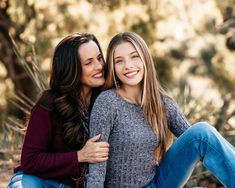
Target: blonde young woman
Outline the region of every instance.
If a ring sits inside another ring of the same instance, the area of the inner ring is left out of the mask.
[[[109,142],[110,146],[109,158],[108,161],[89,165],[89,171],[86,184],[87,188],[123,188],[158,187],[173,188],[182,187],[189,177],[196,163],[201,160],[204,166],[214,174],[225,186],[230,188],[235,187],[235,148],[225,140],[213,127],[206,123],[202,122],[190,126],[186,119],[175,102],[165,94],[160,85],[155,71],[154,64],[147,45],[141,37],[134,33],[129,32],[125,32],[114,36],[109,45],[107,53],[107,66],[108,72],[104,88],[109,90],[102,92],[98,97],[95,103],[91,114],[90,125],[90,137],[101,133],[101,140]],[[178,138],[167,152],[170,141],[170,132],[174,133]],[[159,163],[155,162],[157,157]]]

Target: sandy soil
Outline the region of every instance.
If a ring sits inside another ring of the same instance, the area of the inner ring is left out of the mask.
[[[11,177],[13,173],[13,164],[12,160],[0,160],[0,188],[6,188],[9,180],[10,180]]]

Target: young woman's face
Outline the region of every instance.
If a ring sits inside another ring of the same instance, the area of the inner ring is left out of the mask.
[[[134,47],[130,42],[124,42],[116,46],[114,53],[114,67],[115,73],[118,78],[123,86],[136,86],[140,85],[143,79],[144,75],[144,66],[142,61],[138,53]]]
[[[103,72],[104,62],[101,54],[98,47],[94,41],[90,41],[88,42],[83,44],[79,47],[78,52],[80,56],[80,58],[82,69],[82,73],[81,82],[83,85],[83,87],[93,88],[102,86],[103,85],[105,81]]]

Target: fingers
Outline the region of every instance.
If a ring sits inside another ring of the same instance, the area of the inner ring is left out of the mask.
[[[110,145],[106,142],[97,142],[94,144],[98,147],[104,148],[108,148],[109,146]]]
[[[95,163],[102,162],[108,160],[109,150],[109,144],[106,142],[99,142],[98,140],[100,139],[101,135],[102,134],[99,134],[89,139],[85,145],[82,150],[84,154],[86,161],[90,163]]]
[[[108,160],[108,154],[104,153],[102,154],[97,154],[94,156],[89,158],[87,162],[89,163],[93,163],[102,162]]]
[[[90,161],[94,163],[95,162],[102,162],[107,160],[108,158],[109,153],[109,149],[108,147],[104,148],[106,147],[100,148],[102,147],[97,147],[93,149],[89,156]]]
[[[109,151],[109,148],[100,148],[100,151],[98,152],[103,153],[107,153],[108,155]]]
[[[99,134],[89,139],[88,142],[90,141],[91,142],[95,142],[99,140],[101,136],[101,134]]]
[[[108,160],[108,156],[102,156],[94,158],[91,162],[90,160],[89,163],[94,163],[103,162]]]
[[[101,136],[101,134],[99,134],[89,139],[87,142],[96,142],[95,145],[98,147],[109,147],[109,144],[106,142],[97,142],[100,138]]]
[[[95,157],[103,156],[103,155],[107,156],[109,153],[109,148],[105,147],[107,148],[102,147],[104,148],[99,147],[97,148],[98,147],[94,148],[90,154],[94,156]]]
[[[104,153],[96,153],[94,158],[103,158],[108,157],[108,153],[106,152],[102,152]]]

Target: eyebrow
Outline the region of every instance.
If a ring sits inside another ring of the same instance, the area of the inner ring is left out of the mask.
[[[138,55],[138,52],[136,51],[134,51],[129,54],[131,55],[137,53]]]
[[[83,62],[86,62],[92,60],[93,58],[92,57],[87,59]],[[98,54],[97,57],[100,57],[101,55],[102,54]]]
[[[132,51],[131,53],[128,54],[131,55],[137,53],[137,54],[139,53],[135,50],[136,51]],[[115,57],[114,59],[122,58],[122,56],[117,56],[119,57]]]

